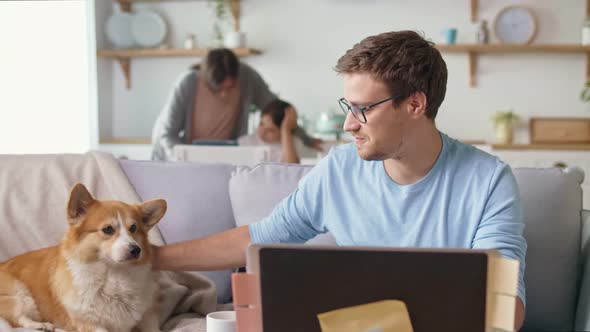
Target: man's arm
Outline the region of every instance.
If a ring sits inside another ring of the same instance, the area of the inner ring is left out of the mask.
[[[241,63],[240,68],[240,77],[243,77],[251,94],[251,101],[258,109],[262,109],[272,101],[278,98],[270,89],[267,84],[257,71],[245,63]]]
[[[327,172],[327,165],[330,161],[329,157],[323,159],[301,180],[296,190],[283,200],[279,204],[268,217],[260,221],[249,225],[236,228],[207,237],[160,247],[154,247],[153,268],[157,270],[192,271],[217,270],[244,266],[246,249],[251,242],[258,243],[302,243],[319,234],[326,232],[321,216],[322,209],[316,208],[319,204],[320,199],[323,195],[322,180]]]
[[[189,271],[220,270],[230,268],[234,268],[245,266],[246,260],[246,250],[251,241],[248,226],[242,226],[237,228],[232,229],[203,238],[182,242],[160,247],[154,247],[153,270]]]
[[[174,158],[173,151],[173,147],[178,144],[182,143],[179,134],[183,130],[188,106],[191,102],[190,97],[192,95],[190,87],[194,89],[195,75],[192,73],[183,77],[174,87],[168,98],[168,100],[163,108],[161,113],[156,122],[152,139],[152,143],[160,145],[166,155],[158,156],[162,159],[171,160]]]
[[[509,166],[501,163],[496,170],[490,183],[486,205],[472,244],[473,249],[494,249],[499,251],[503,257],[519,260],[518,296],[515,313],[515,330],[520,329],[524,321],[526,296],[524,280],[525,260],[527,245],[523,235],[524,225],[518,187],[515,179]]]

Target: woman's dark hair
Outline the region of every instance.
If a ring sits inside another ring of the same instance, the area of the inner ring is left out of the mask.
[[[268,104],[263,108],[261,112],[261,116],[266,115],[270,115],[274,124],[280,128],[285,115],[285,110],[293,105],[285,101],[279,99],[275,99]]]
[[[209,86],[213,91],[217,91],[224,80],[228,78],[232,78],[234,79],[238,77],[239,67],[239,61],[235,54],[230,49],[222,48],[210,50],[201,64],[195,65],[191,68],[193,69],[200,70],[200,74],[204,77]]]

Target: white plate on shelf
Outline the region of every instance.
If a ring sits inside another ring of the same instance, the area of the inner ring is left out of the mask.
[[[131,32],[136,43],[143,47],[158,47],[163,41],[166,35],[167,29],[166,25],[162,17],[156,13],[151,11],[142,11],[132,15],[131,26]]]
[[[115,48],[129,48],[134,47],[136,43],[133,36],[131,32],[131,24],[133,15],[129,13],[123,12],[112,14],[107,20],[105,30],[108,40],[112,43]]]

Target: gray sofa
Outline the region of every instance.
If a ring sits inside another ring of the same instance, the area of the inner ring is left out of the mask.
[[[590,331],[590,266],[588,261],[590,248],[590,220],[582,209],[582,189],[583,173],[577,170],[543,169],[514,169],[521,193],[526,223],[525,235],[528,245],[525,279],[527,287],[527,305],[525,325],[522,331]],[[159,225],[167,244],[205,236],[255,221],[269,213],[277,202],[292,191],[301,177],[309,170],[311,166],[264,164],[252,168],[220,164],[170,163],[122,160],[121,165],[140,197],[145,200],[160,197],[168,200],[169,210]],[[219,302],[225,303],[231,301],[230,271],[205,272],[217,285]],[[318,243],[331,243],[329,236],[312,240]]]

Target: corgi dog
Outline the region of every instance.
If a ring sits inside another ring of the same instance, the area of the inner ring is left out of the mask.
[[[67,206],[67,220],[69,227],[61,243],[56,246],[30,252],[13,258],[0,264],[0,316],[13,326],[50,331],[76,331],[125,332],[137,329],[144,331],[159,331],[158,313],[156,308],[158,287],[151,269],[152,249],[148,241],[148,232],[163,216],[167,208],[166,200],[158,199],[132,205],[117,201],[100,201],[95,199],[82,184],[76,184],[71,190]]]

